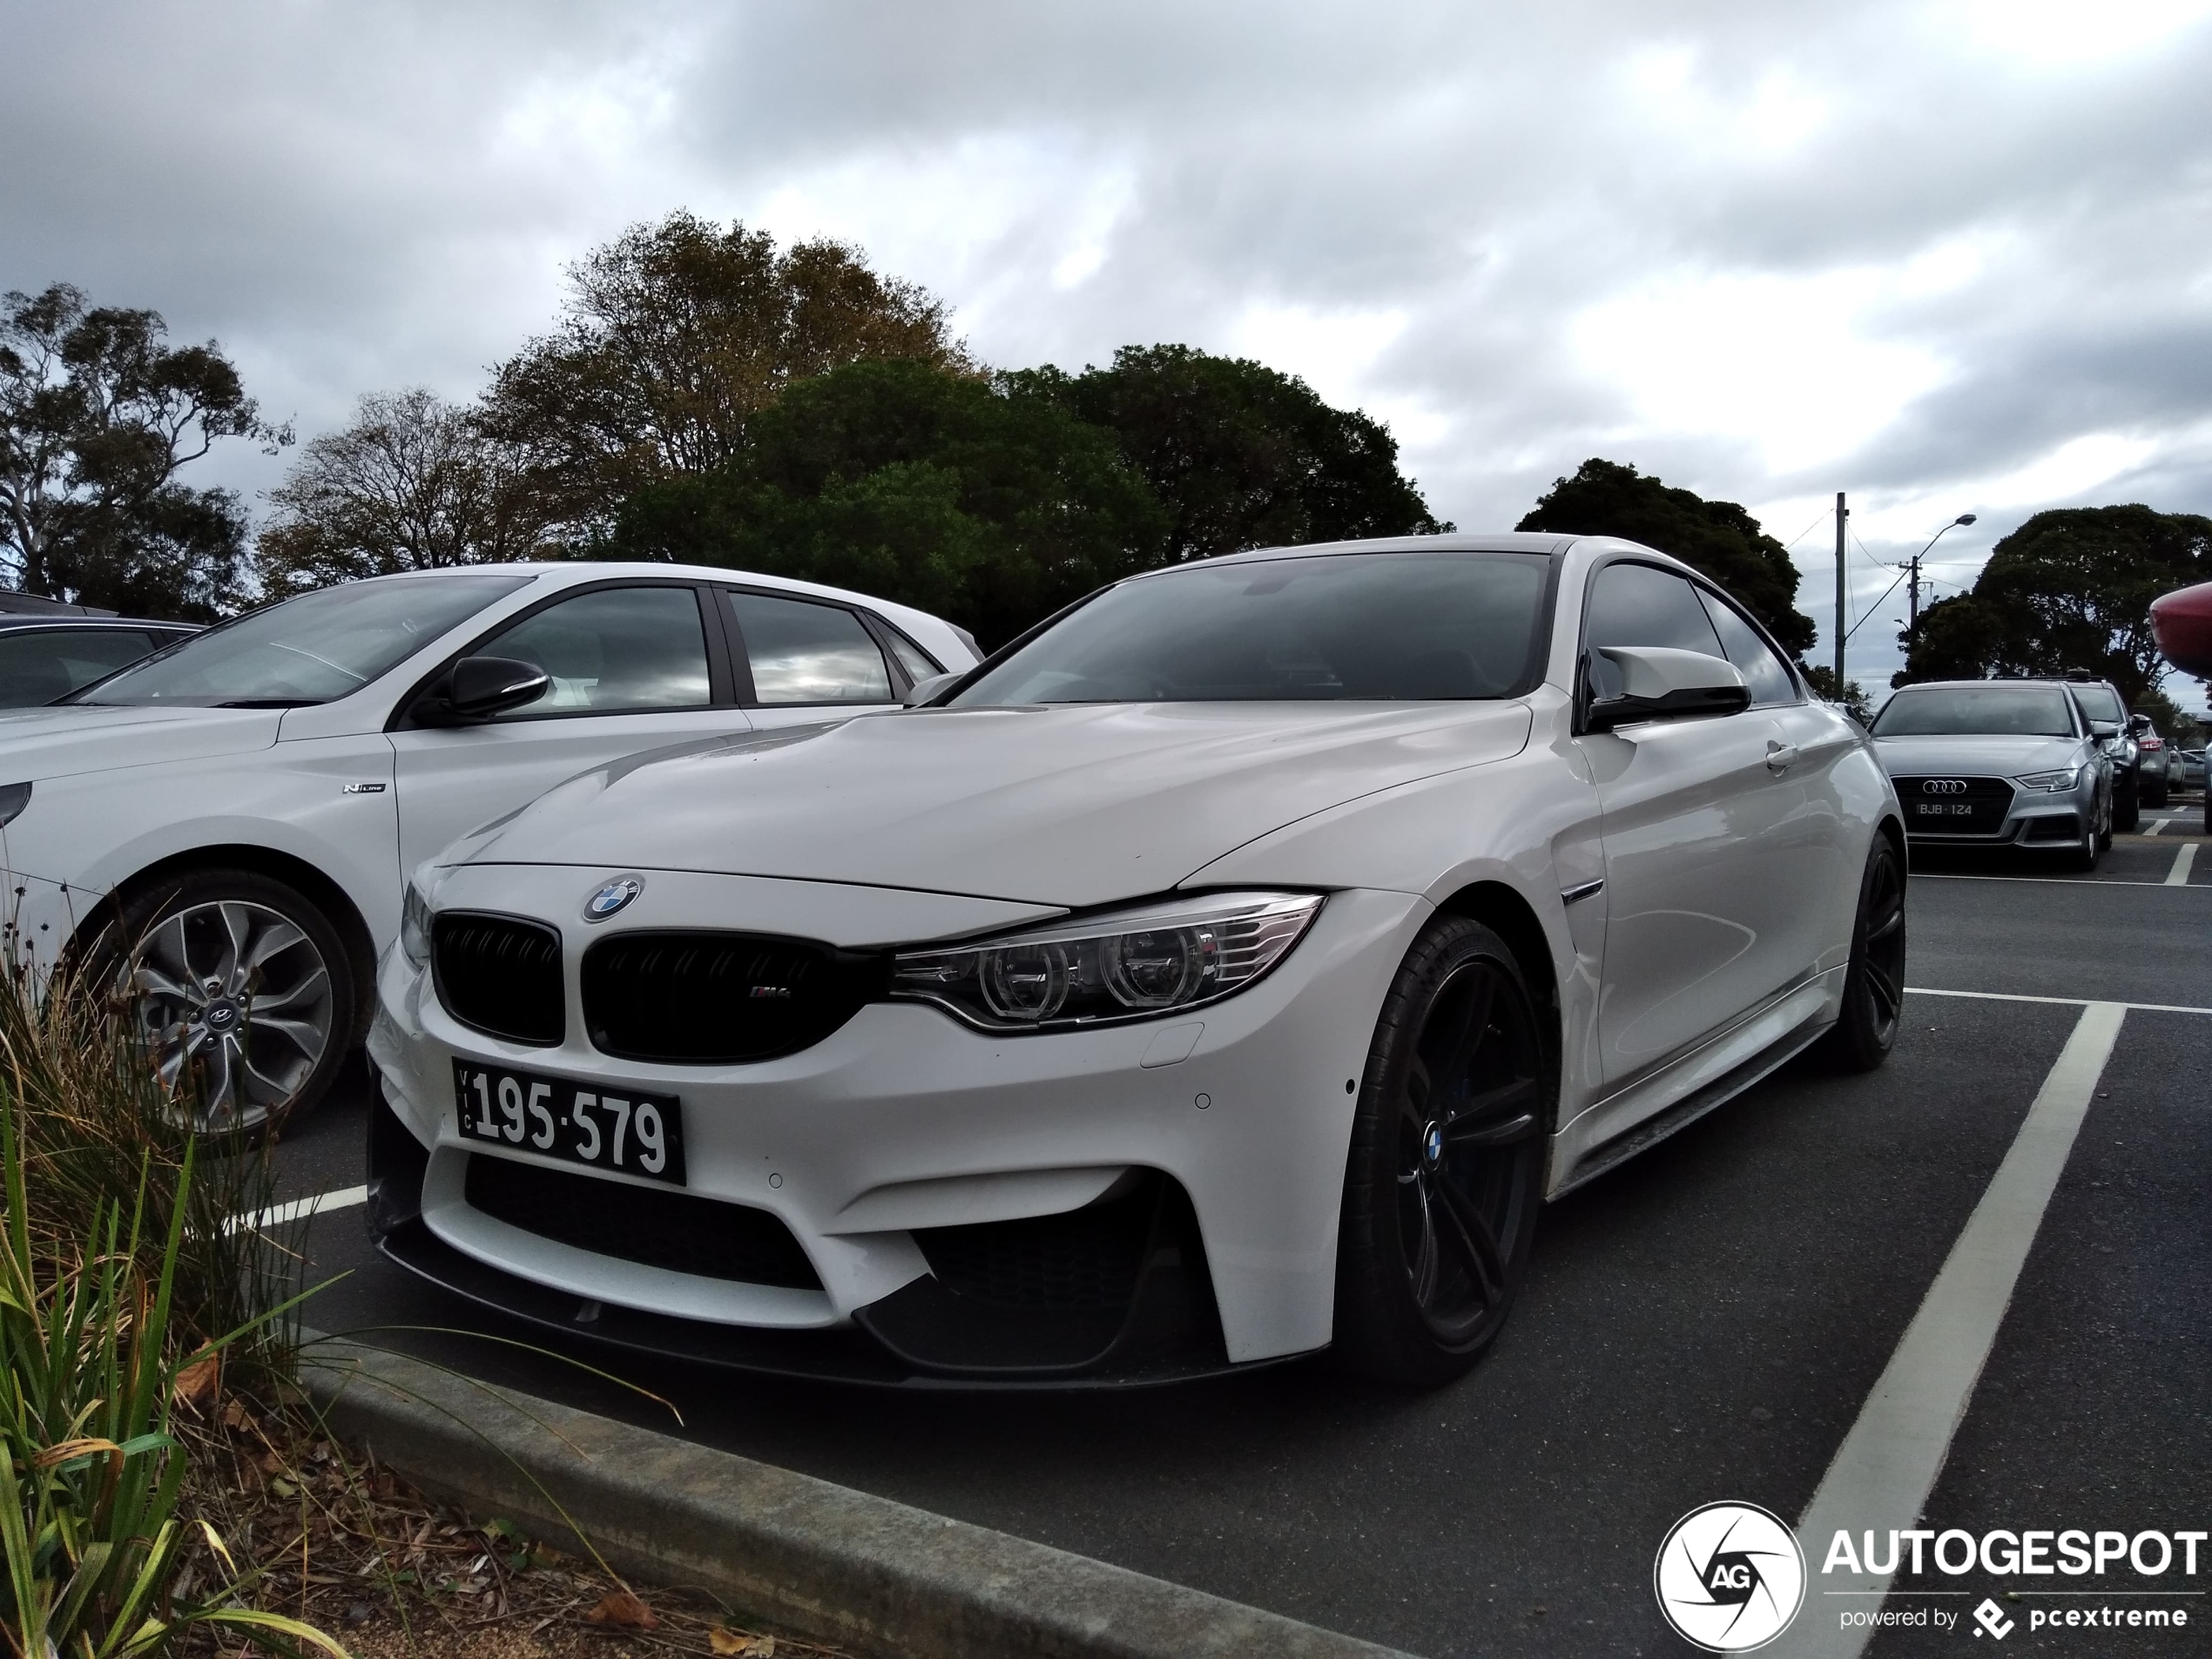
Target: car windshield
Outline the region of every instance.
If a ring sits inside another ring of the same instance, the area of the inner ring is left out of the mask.
[[[1487,699],[1514,694],[1528,678],[1549,565],[1542,556],[1467,552],[1388,552],[1211,563],[1140,578],[1107,590],[1025,645],[952,699],[952,706],[1163,701]]]
[[[1936,735],[2007,735],[2061,737],[2074,735],[2065,691],[2054,686],[1990,685],[1903,691],[1892,697],[1877,718],[1871,731],[1876,738]]]
[[[2075,685],[2071,690],[2087,719],[2122,724],[2127,716],[2116,691],[2107,686],[2098,685]]]
[[[206,632],[88,688],[71,701],[90,705],[262,707],[300,706],[334,700],[366,685],[462,621],[533,578],[522,573],[482,574],[388,578],[320,590],[261,610]]]

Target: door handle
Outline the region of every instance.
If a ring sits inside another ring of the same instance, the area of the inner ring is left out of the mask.
[[[1767,745],[1765,763],[1770,771],[1778,773],[1785,771],[1797,760],[1800,753],[1797,745],[1770,739]]]

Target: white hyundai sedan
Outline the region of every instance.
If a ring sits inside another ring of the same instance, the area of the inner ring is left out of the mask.
[[[1905,962],[1903,833],[1896,796],[1865,743],[1729,597],[1684,566],[1626,542],[1519,535],[1433,537],[1244,553],[1124,580],[1055,618],[916,707],[801,734],[767,733],[581,775],[416,873],[369,1046],[381,1082],[370,1142],[370,1226],[392,1259],[490,1305],[611,1342],[769,1369],[894,1382],[1040,1385],[1154,1379],[1334,1349],[1366,1372],[1422,1386],[1456,1376],[1497,1333],[1525,1271],[1538,1206],[1714,1108],[1817,1041],[1844,1067],[1877,1065],[1896,1037]]]
[[[167,1076],[191,1088],[213,1122],[246,1125],[319,1096],[369,1019],[375,959],[398,932],[405,873],[463,833],[518,808],[568,775],[649,747],[831,720],[896,702],[914,681],[974,664],[971,641],[934,617],[812,583],[683,566],[570,563],[482,566],[378,578],[300,596],[204,633],[78,692],[69,705],[0,713],[0,852],[14,900],[6,935],[11,961],[42,974],[71,957],[127,995]]]

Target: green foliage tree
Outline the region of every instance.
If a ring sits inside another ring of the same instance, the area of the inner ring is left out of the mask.
[[[1801,656],[1817,638],[1817,625],[1793,604],[1799,577],[1785,550],[1743,508],[1734,502],[1707,500],[1685,489],[1670,487],[1627,464],[1591,457],[1570,476],[1560,478],[1515,528],[1568,534],[1617,536],[1643,543],[1685,562],[1714,579],[1749,609],[1785,649]]]
[[[239,604],[248,563],[246,515],[234,491],[192,489],[176,481],[179,471],[226,438],[251,438],[271,453],[292,441],[290,428],[267,425],[217,344],[169,347],[162,318],[152,310],[90,307],[82,290],[58,282],[35,296],[12,291],[0,300],[0,560],[20,590],[144,614],[212,619]]]
[[[1170,515],[1163,556],[1172,562],[1267,546],[1448,530],[1432,516],[1415,484],[1399,472],[1397,444],[1385,426],[1359,411],[1333,408],[1302,381],[1249,360],[1217,357],[1179,344],[1122,347],[1109,368],[1089,368],[1075,376],[1052,367],[1010,374],[1006,384],[1015,395],[1049,402],[1111,432]]]
[[[2080,667],[2111,680],[2132,705],[2141,705],[2167,673],[2149,625],[2149,604],[2162,592],[2212,577],[2212,519],[2131,504],[2040,512],[1997,543],[1970,592],[1931,605],[1902,637],[1907,664],[1892,684],[1930,678],[2056,673]]]
[[[537,556],[550,552],[539,502],[515,448],[489,433],[473,410],[447,403],[424,388],[362,397],[350,426],[308,442],[270,500],[277,512],[259,536],[258,558],[264,590],[273,599],[347,580],[408,570]]]
[[[987,381],[925,361],[884,360],[857,362],[794,386],[751,421],[745,453],[717,471],[645,485],[629,496],[600,552],[613,557],[656,557],[722,564],[830,583],[936,611],[994,644],[1097,586],[1161,561],[1167,515],[1108,434],[1048,401],[1019,394],[1009,380]]]
[[[792,384],[867,358],[909,359],[955,373],[972,368],[940,301],[915,285],[873,273],[857,250],[822,239],[779,250],[771,235],[734,222],[726,231],[682,211],[655,225],[639,225],[570,268],[570,293],[557,327],[497,368],[482,413],[485,429],[520,454],[543,520],[580,543],[606,531],[621,503],[648,485],[725,469],[743,454],[750,424]]]

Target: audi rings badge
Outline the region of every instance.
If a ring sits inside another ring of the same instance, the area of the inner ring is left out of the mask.
[[[1966,792],[1967,786],[1965,780],[1955,779],[1931,779],[1924,780],[1921,786],[1924,793],[1932,795],[1958,795]]]

